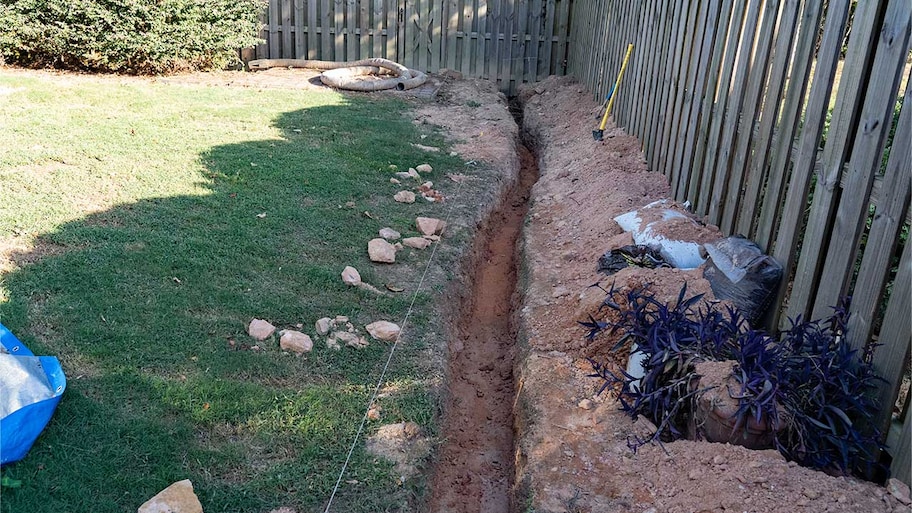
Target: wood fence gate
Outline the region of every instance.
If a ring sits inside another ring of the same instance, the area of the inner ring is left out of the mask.
[[[269,0],[268,10],[264,13],[262,38],[266,42],[245,56],[260,58],[299,58],[338,61],[349,61],[371,57],[383,57],[424,72],[435,72],[445,68],[461,72],[464,76],[490,79],[497,82],[501,89],[511,94],[519,83],[533,82],[549,75],[565,73],[571,5],[574,0]]]

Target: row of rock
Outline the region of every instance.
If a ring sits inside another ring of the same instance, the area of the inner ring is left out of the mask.
[[[407,247],[415,249],[424,249],[439,238],[446,225],[444,221],[435,218],[417,217],[414,225],[423,237],[406,237],[399,242],[395,242],[402,236],[399,232],[389,227],[384,228],[379,231],[380,237],[372,239],[368,242],[368,255],[371,261],[381,263],[395,263],[397,250]],[[343,271],[343,280],[350,285],[357,285],[346,280],[345,274]],[[357,282],[360,283],[360,275]]]
[[[326,344],[329,349],[340,350],[343,345],[356,348],[362,348],[369,345],[368,341],[350,321],[348,317],[339,315],[333,318],[325,317],[315,321],[315,331],[317,335],[326,337]],[[279,345],[282,350],[297,353],[304,353],[312,351],[314,345],[313,340],[309,335],[300,331],[287,329],[279,331]],[[399,325],[386,321],[376,321],[365,326],[365,329],[372,338],[383,341],[396,341],[400,332]],[[267,321],[260,319],[252,319],[248,326],[247,331],[250,336],[258,341],[262,341],[272,336],[276,331],[276,327]]]

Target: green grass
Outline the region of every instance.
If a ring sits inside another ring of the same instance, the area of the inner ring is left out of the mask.
[[[338,276],[343,266],[355,265],[365,279],[381,286],[394,271],[399,284],[413,292],[418,277],[369,263],[365,244],[384,225],[409,235],[415,215],[443,215],[443,205],[402,205],[391,201],[390,164],[404,168],[428,161],[435,167],[434,180],[448,193],[441,174],[462,164],[444,152],[430,155],[407,144],[425,134],[422,144],[444,146],[440,133],[411,124],[408,103],[381,96],[343,96],[335,93],[178,86],[131,79],[0,72],[4,108],[0,114],[0,248],[17,263],[0,266],[0,320],[38,354],[58,355],[70,380],[56,415],[25,461],[4,468],[4,475],[24,481],[20,489],[3,489],[0,512],[129,512],[173,481],[191,478],[206,511],[265,512],[280,506],[321,512],[344,459],[389,347],[376,341],[364,350],[329,351],[319,339],[313,352],[301,358],[280,352],[274,339],[262,344],[264,351],[236,350],[254,344],[243,331],[250,318],[263,317],[283,329],[299,323],[313,336],[313,322],[321,316],[349,315],[359,327],[376,319],[402,320],[409,294],[381,297],[344,286]],[[415,421],[432,430],[436,402],[429,389],[434,376],[422,358],[436,316],[429,293],[420,295],[413,327],[386,380],[400,391],[382,399],[384,422]],[[400,485],[390,465],[366,454],[360,444],[346,479],[359,481],[341,490],[335,511],[395,511],[421,491],[421,483]],[[425,264],[429,252],[402,256],[413,269]]]

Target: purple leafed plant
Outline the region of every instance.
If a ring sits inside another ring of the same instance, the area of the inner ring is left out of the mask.
[[[592,316],[580,325],[588,329],[587,338],[591,341],[600,336],[620,337],[612,351],[632,342],[643,355],[644,377],[638,378],[590,359],[595,376],[604,381],[599,393],[614,385],[620,385],[619,399],[622,409],[634,418],[644,415],[658,427],[657,432],[645,440],[632,435],[628,443],[634,449],[653,441],[669,441],[683,438],[696,398],[706,390],[698,388],[699,377],[694,370],[696,362],[734,360],[734,376],[741,389],[730,392],[739,402],[734,430],[740,430],[749,418],[764,419],[777,433],[775,444],[782,455],[803,465],[836,473],[871,476],[882,448],[880,432],[868,422],[878,410],[872,397],[878,383],[871,364],[872,343],[860,356],[844,342],[847,316],[845,303],[829,318],[815,322],[793,321],[791,329],[782,333],[778,340],[761,331],[750,329],[742,316],[731,307],[720,308],[703,301],[703,295],[687,296],[686,284],[673,304],[662,303],[644,288],[621,291],[611,286],[598,312],[603,321]]]

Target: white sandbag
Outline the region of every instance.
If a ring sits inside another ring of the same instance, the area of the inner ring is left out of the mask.
[[[667,263],[681,269],[693,269],[699,267],[706,260],[700,256],[700,244],[696,242],[670,238],[663,234],[670,225],[692,224],[694,229],[702,229],[701,225],[680,211],[672,208],[673,202],[666,199],[651,203],[640,209],[623,214],[614,218],[621,228],[631,233],[635,244],[640,245],[646,245],[657,249]]]

